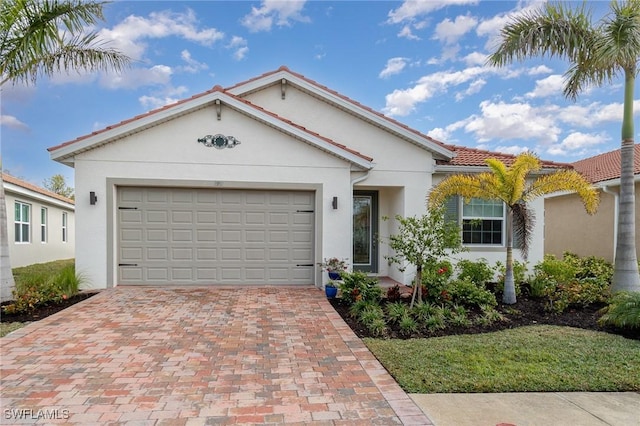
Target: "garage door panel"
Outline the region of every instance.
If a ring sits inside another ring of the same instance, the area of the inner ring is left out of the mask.
[[[291,191],[266,191],[206,189],[156,188],[118,188],[119,263],[129,265],[120,267],[119,281],[123,284],[292,284],[312,284],[314,267],[310,266],[313,262],[314,214],[310,213],[315,203],[315,193]]]

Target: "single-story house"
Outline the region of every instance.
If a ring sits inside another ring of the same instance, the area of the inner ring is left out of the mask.
[[[77,266],[95,287],[150,284],[157,285],[266,285],[293,284],[321,286],[327,279],[317,264],[327,257],[347,258],[354,268],[409,284],[414,276],[412,270],[400,271],[384,259],[391,252],[384,239],[397,230],[396,221],[382,221],[381,217],[409,216],[425,214],[425,200],[431,186],[449,173],[486,170],[484,159],[497,156],[511,160],[512,156],[447,145],[382,114],[283,66],[276,70],[226,88],[216,86],[203,93],[132,118],[49,149],[53,160],[75,168],[77,207]],[[467,241],[473,250],[465,255],[493,260],[504,259],[504,208],[490,206],[460,210],[460,220],[483,219],[483,226]],[[536,241],[530,253],[530,259],[542,259],[542,201],[534,206],[540,211]],[[567,166],[545,161],[545,171]]]
[[[594,256],[601,257],[611,262],[615,259],[616,235],[618,213],[617,209],[620,186],[620,149],[575,162],[571,165],[596,187],[600,190],[600,203],[597,213],[590,216],[585,212],[577,195],[560,193],[545,198],[545,220],[544,243],[545,252],[561,257],[564,251],[568,251],[584,256]],[[637,199],[640,192],[640,144],[636,144],[634,151],[636,243],[636,248],[640,250],[640,234],[637,227],[640,222],[640,204]]]
[[[12,268],[58,260],[74,258],[75,250],[75,205],[73,200],[2,172],[2,177],[7,215],[8,238],[10,261]],[[2,288],[2,301],[11,299],[11,289]]]

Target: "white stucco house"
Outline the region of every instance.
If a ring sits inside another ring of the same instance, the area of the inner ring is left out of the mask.
[[[321,286],[327,278],[316,264],[329,257],[347,258],[354,268],[409,284],[413,277],[412,271],[400,272],[384,260],[390,249],[378,241],[396,230],[395,221],[380,221],[381,217],[423,215],[426,196],[432,185],[450,173],[486,170],[483,159],[497,156],[511,162],[511,156],[444,144],[381,114],[302,75],[283,67],[227,88],[219,87],[48,149],[52,159],[75,168],[77,222],[76,265],[96,288],[120,285],[268,285],[293,284]],[[463,208],[460,203],[460,220],[482,219],[482,226],[463,237],[472,249],[465,256],[484,257],[492,261],[504,258],[504,212],[498,207]],[[543,221],[540,213],[530,260],[543,258]],[[545,161],[547,170],[566,166]],[[542,202],[534,206],[542,211]]]
[[[2,182],[4,190],[7,215],[7,232],[10,261],[12,268],[64,259],[74,258],[75,250],[75,205],[73,200],[50,191],[5,173],[2,173]],[[2,302],[11,299],[11,289],[3,287],[1,293]]]

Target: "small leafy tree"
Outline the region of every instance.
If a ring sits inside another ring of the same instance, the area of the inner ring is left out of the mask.
[[[384,257],[391,263],[398,264],[400,271],[404,271],[410,263],[416,267],[415,283],[411,303],[412,308],[417,298],[422,301],[422,272],[425,267],[433,266],[446,255],[457,253],[464,249],[461,243],[459,224],[445,220],[445,211],[441,205],[428,209],[427,213],[419,217],[403,217],[398,214],[395,218],[399,224],[399,233],[389,237],[389,245],[396,254]]]
[[[51,178],[43,180],[43,186],[50,191],[59,195],[72,199],[74,199],[74,188],[68,186],[64,177],[64,176],[60,174],[55,174]]]

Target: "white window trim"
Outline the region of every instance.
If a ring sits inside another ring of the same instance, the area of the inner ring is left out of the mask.
[[[40,217],[41,221],[40,228],[40,235],[41,243],[44,244],[48,243],[48,208],[44,207],[41,207],[40,212]],[[44,213],[44,218],[43,215],[43,211]],[[44,235],[44,240],[43,238]]]
[[[485,220],[502,220],[503,226],[502,224],[501,240],[501,244],[490,244],[468,243],[463,242],[463,246],[467,247],[478,248],[502,247],[506,247],[506,206],[503,201],[503,211],[502,218],[491,216],[464,216],[464,201],[463,197],[459,197],[460,226],[461,228],[461,239],[463,239],[463,228],[465,220],[472,220],[476,219]]]
[[[63,212],[62,215],[62,241],[63,243],[67,243],[68,239],[68,221],[67,212]]]
[[[32,208],[31,204],[16,200],[14,206],[14,233],[15,231],[15,225],[20,223],[20,241],[16,240],[17,235],[14,235],[14,244],[31,244],[31,226]],[[29,208],[29,216],[26,223],[22,221],[22,210],[25,205]],[[22,226],[26,224],[28,228],[27,235],[27,239],[25,242],[23,239],[22,230]],[[20,204],[20,216],[19,220],[15,218],[15,206]]]

